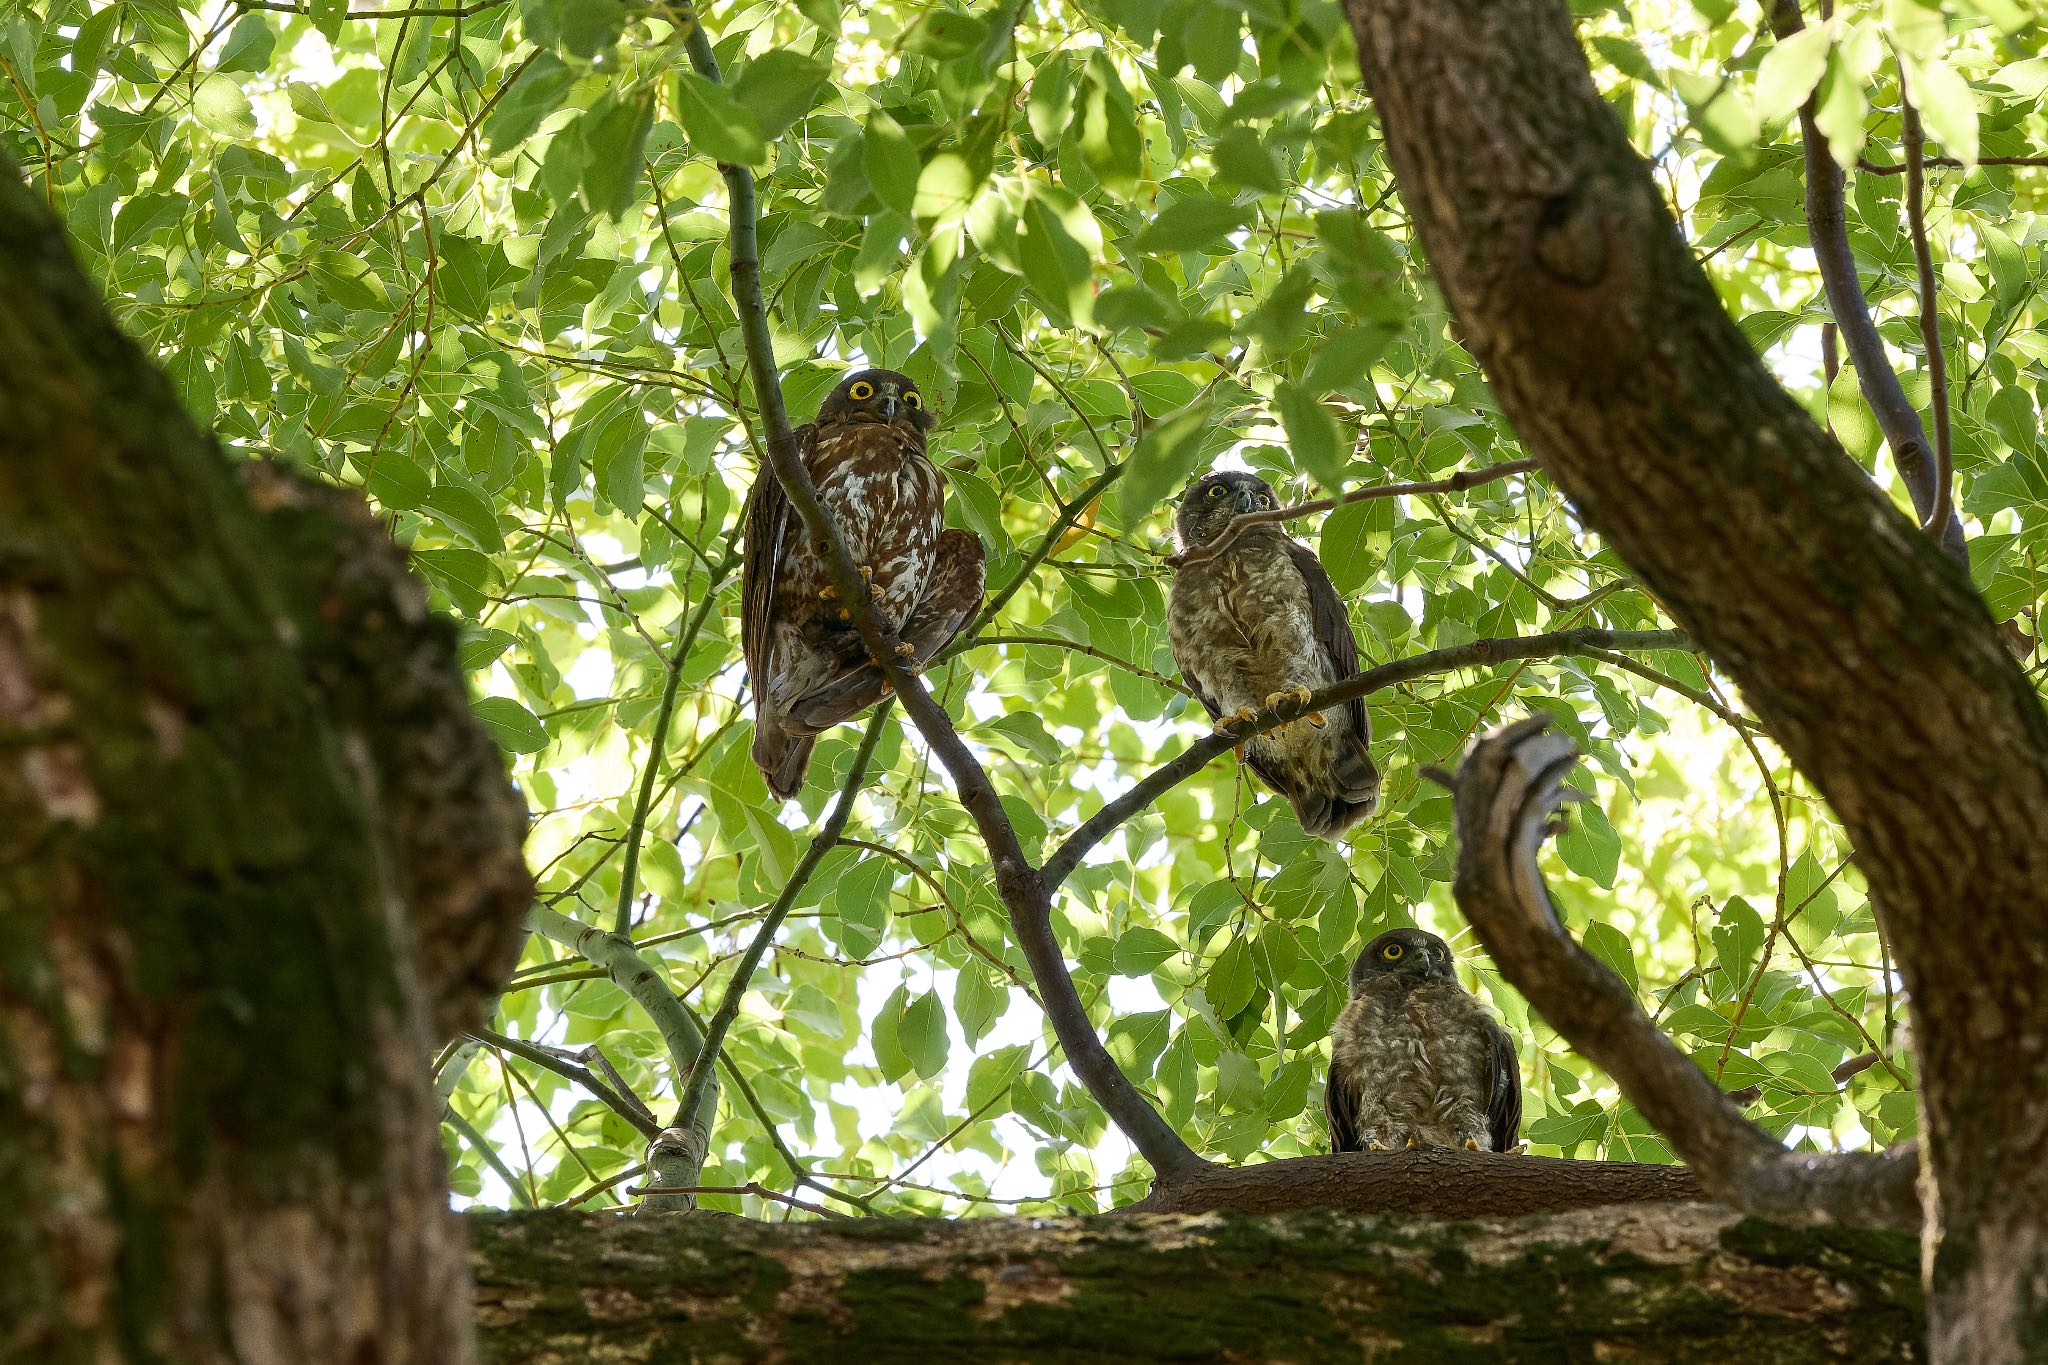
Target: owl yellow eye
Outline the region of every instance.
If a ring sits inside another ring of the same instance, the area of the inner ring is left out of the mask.
[[[904,400],[907,406],[913,409],[920,409],[922,405],[921,397],[915,390],[909,390],[904,395]]]
[[[1206,496],[1212,499],[1223,496],[1226,491],[1225,485],[1219,484],[1214,484],[1209,487]]]
[[[1399,943],[1391,943],[1381,949],[1381,956],[1385,961],[1392,962],[1400,960],[1404,954],[1404,948]]]
[[[875,393],[874,385],[866,381],[861,381],[854,384],[849,391],[850,397],[856,401],[865,401],[873,397]]]

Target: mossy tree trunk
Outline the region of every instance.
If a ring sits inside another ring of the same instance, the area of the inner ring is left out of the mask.
[[[1452,312],[1519,434],[1583,515],[1732,678],[1778,742],[1843,821],[1908,992],[1921,1078],[1931,1335],[1938,1361],[2048,1359],[2048,838],[2048,719],[1961,566],[1912,523],[1778,385],[1724,309],[1676,228],[1647,169],[1596,90],[1561,0],[1345,0],[1403,198]]]
[[[1839,1361],[1864,1365],[1921,1358],[1924,1338],[1915,1246],[1907,1234],[1778,1229],[1702,1205],[1657,1204],[1463,1224],[1325,1213],[1254,1216],[1121,1215],[1097,1218],[763,1224],[716,1216],[655,1220],[572,1214],[492,1215],[473,1220],[481,1354],[496,1365],[589,1361],[921,1361],[1346,1360],[1575,1362],[1600,1360],[1761,1365]]]
[[[518,854],[524,816],[495,751],[469,714],[447,624],[430,618],[396,548],[354,501],[273,468],[236,471],[182,411],[163,374],[120,334],[13,166],[0,164],[0,1057],[0,1356],[31,1361],[462,1362],[470,1352],[462,1228],[450,1213],[426,1057],[482,990],[509,968],[531,886]]]

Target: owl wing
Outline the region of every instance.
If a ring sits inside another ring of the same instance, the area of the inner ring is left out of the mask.
[[[1490,1059],[1490,1089],[1488,1107],[1489,1130],[1495,1152],[1506,1152],[1516,1144],[1522,1115],[1522,1096],[1517,1057],[1512,1040],[1501,1025],[1489,1018],[1487,1024]]]
[[[1331,667],[1334,677],[1340,680],[1357,674],[1359,665],[1357,645],[1346,608],[1315,551],[1306,545],[1288,538],[1286,542],[1287,551],[1304,582],[1311,604],[1313,632]],[[1361,697],[1342,704],[1351,722],[1351,732],[1363,739],[1369,735],[1365,703]]]
[[[750,684],[760,693],[773,625],[776,578],[784,557],[784,546],[797,520],[791,503],[771,467],[764,463],[758,473],[745,510],[742,573],[742,643]],[[808,422],[794,431],[800,457],[808,467],[816,446],[816,425]]]
[[[1332,1154],[1357,1150],[1359,1145],[1356,1109],[1351,1087],[1344,1082],[1334,1064],[1334,1060],[1326,1081],[1325,1098],[1325,1112]]]

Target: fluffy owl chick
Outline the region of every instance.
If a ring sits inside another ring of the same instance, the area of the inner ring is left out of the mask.
[[[944,479],[925,451],[934,419],[913,381],[896,371],[868,369],[848,375],[823,402],[816,420],[796,430],[799,453],[825,510],[835,519],[883,621],[896,631],[906,664],[918,669],[949,642],[979,607],[984,591],[984,546],[972,532],[944,527]],[[743,642],[756,716],[752,755],[771,793],[787,800],[802,787],[817,734],[879,702],[887,683],[853,627],[849,604],[839,600],[821,545],[814,545],[771,469],[762,468],[750,493],[745,522],[742,618]]]
[[[1457,982],[1448,945],[1435,935],[1408,927],[1381,934],[1362,951],[1350,971],[1350,1001],[1335,1022],[1325,1104],[1333,1152],[1442,1147],[1501,1152],[1514,1147],[1521,1118],[1521,1091],[1513,1041],[1483,1005]]]
[[[1168,607],[1169,641],[1181,673],[1212,718],[1237,718],[1288,695],[1303,695],[1358,672],[1358,651],[1347,613],[1316,553],[1270,522],[1243,529],[1215,556],[1184,565],[1175,576]],[[1258,777],[1289,800],[1304,831],[1331,841],[1373,812],[1381,780],[1369,752],[1370,729],[1364,701],[1356,700],[1252,738],[1243,746],[1243,759]],[[1277,506],[1272,487],[1251,473],[1224,470],[1199,479],[1183,494],[1175,524],[1183,551],[1216,540],[1238,515]]]

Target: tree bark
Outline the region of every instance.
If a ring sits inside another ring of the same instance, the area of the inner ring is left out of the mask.
[[[1461,1224],[1312,1212],[1281,1217],[1128,1215],[1087,1218],[765,1224],[717,1216],[657,1220],[556,1213],[474,1217],[478,1327],[485,1359],[504,1365],[600,1360],[847,1361],[1405,1360],[1727,1362],[1877,1362],[1921,1359],[1922,1313],[1913,1241],[1903,1234],[1775,1227],[1707,1205],[1667,1204]]]
[[[1649,174],[1594,89],[1565,7],[1554,0],[1346,0],[1364,71],[1405,201],[1454,315],[1529,451],[1716,662],[1844,822],[1912,1001],[1930,1198],[1927,1238],[1933,1355],[1941,1361],[2035,1359],[2048,1353],[2048,843],[2048,722],[1963,571],[1890,502],[1779,387],[1725,313],[1664,210]]]
[[[246,487],[180,406],[166,379],[113,325],[48,216],[0,157],[0,925],[0,1357],[34,1361],[461,1362],[471,1354],[463,1233],[450,1212],[426,1055],[509,967],[531,886],[518,855],[524,814],[497,753],[468,710],[451,627],[431,618],[396,549],[361,509],[279,470],[253,472]]]

